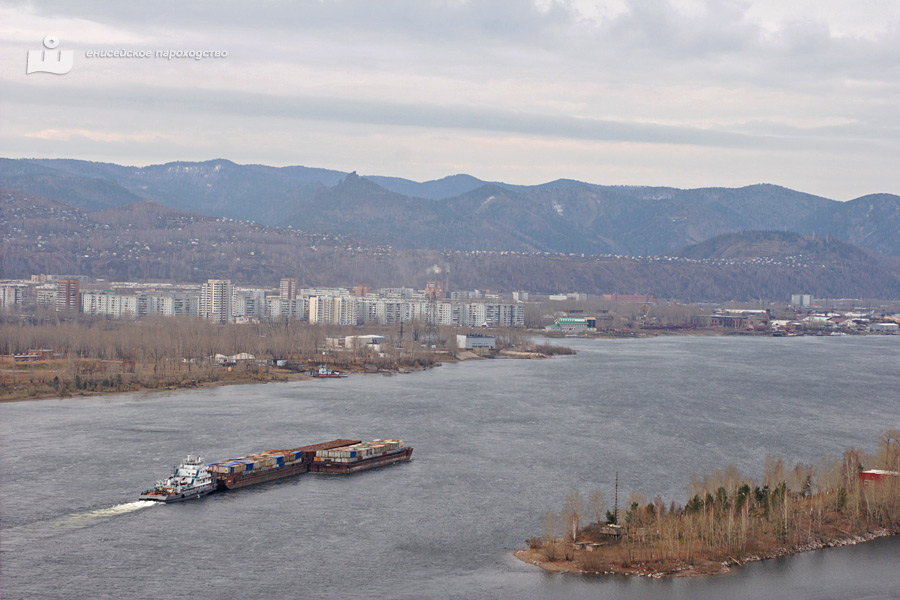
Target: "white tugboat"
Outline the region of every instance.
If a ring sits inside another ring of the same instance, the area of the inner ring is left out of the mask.
[[[158,481],[153,489],[142,492],[139,499],[157,501],[167,503],[177,502],[205,496],[216,489],[216,483],[212,474],[204,463],[202,458],[195,456],[190,455],[177,467],[173,475],[164,481]]]
[[[318,370],[311,373],[312,377],[319,378],[344,378],[349,376],[338,371],[333,371],[329,369],[324,365],[319,365]]]

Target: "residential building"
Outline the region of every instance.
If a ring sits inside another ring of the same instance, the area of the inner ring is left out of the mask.
[[[133,294],[120,294],[108,292],[82,292],[81,297],[82,312],[91,316],[108,316],[114,318],[136,318],[138,314],[138,297]]]
[[[77,279],[57,279],[56,298],[56,306],[58,311],[78,312],[80,308],[80,281]]]
[[[280,297],[269,297],[265,299],[265,317],[269,320],[277,320],[281,319],[292,320],[301,320],[308,319],[308,315],[305,311],[307,303],[303,298],[284,299]]]
[[[2,284],[0,287],[0,308],[10,309],[21,306],[23,302],[25,289],[25,285],[9,284]]]
[[[233,294],[233,307],[232,316],[237,317],[246,317],[265,318],[266,312],[266,307],[265,294],[262,290],[242,291],[235,291]]]
[[[280,282],[279,297],[283,300],[291,300],[299,297],[300,291],[298,279],[294,278],[282,278]]]
[[[226,323],[233,322],[233,288],[230,280],[214,279],[209,279],[206,284],[202,284],[200,302],[200,316],[217,323]]]
[[[444,296],[443,283],[440,281],[428,281],[426,285],[425,292],[425,296],[430,299],[435,300],[443,300]]]
[[[811,294],[792,294],[790,304],[794,306],[801,307],[808,307],[812,306],[813,299]]]

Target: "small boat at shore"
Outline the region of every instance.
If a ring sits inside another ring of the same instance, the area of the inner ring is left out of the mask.
[[[313,371],[311,374],[312,377],[319,378],[340,378],[347,377],[349,376],[338,371],[333,371],[329,369],[324,365],[320,365],[317,371]]]

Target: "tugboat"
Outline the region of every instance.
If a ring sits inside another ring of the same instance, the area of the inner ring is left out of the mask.
[[[142,492],[139,500],[148,500],[169,503],[182,501],[205,496],[217,488],[212,474],[204,463],[202,458],[196,456],[188,455],[181,465],[177,466],[173,475],[164,481],[158,481],[153,489]]]
[[[347,377],[349,376],[338,371],[333,371],[329,369],[324,365],[320,365],[318,368],[318,371],[313,371],[311,374],[312,377],[321,378],[338,378]]]

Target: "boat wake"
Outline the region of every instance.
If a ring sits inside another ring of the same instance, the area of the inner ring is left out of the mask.
[[[146,500],[140,500],[121,504],[115,506],[82,513],[71,514],[65,519],[56,522],[59,526],[66,527],[77,527],[86,525],[98,519],[111,517],[128,513],[151,507],[160,504],[157,502]]]
[[[20,536],[23,540],[52,537],[68,531],[90,526],[109,518],[134,512],[160,504],[153,501],[140,500],[85,512],[69,514],[61,518],[35,522],[7,529],[7,535],[11,534],[14,539]]]

